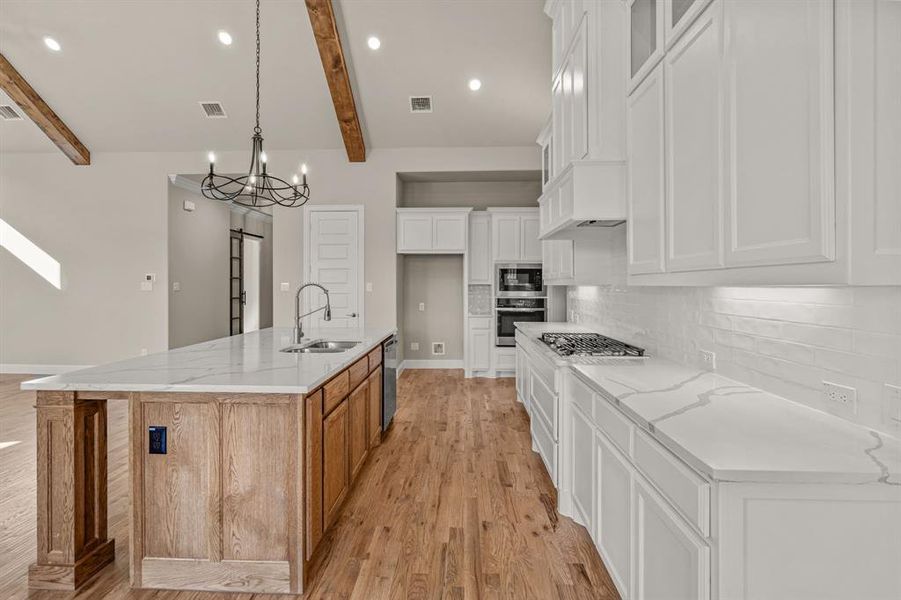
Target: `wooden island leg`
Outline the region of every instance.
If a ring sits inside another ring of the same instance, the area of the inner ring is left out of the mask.
[[[29,586],[33,588],[65,590],[76,590],[114,558],[114,539],[107,539],[107,461],[106,400],[81,398],[74,392],[38,391],[37,396],[37,562],[29,567]]]

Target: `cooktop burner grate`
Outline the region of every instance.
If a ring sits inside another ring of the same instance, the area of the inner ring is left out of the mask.
[[[595,333],[543,333],[540,339],[557,353],[563,356],[611,356],[640,357],[644,355],[644,349]]]

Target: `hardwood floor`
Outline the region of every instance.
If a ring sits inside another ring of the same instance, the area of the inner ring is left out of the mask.
[[[615,589],[585,530],[557,514],[555,492],[538,456],[531,451],[527,414],[515,400],[514,380],[465,380],[459,370],[406,371],[398,383],[399,409],[390,432],[368,460],[333,529],[322,543],[327,546],[320,572],[304,597],[319,599],[495,599],[618,598]],[[127,401],[108,402],[109,454],[109,532],[116,540],[116,562],[76,594],[27,590],[27,567],[35,558],[35,438],[34,393],[18,391],[18,383],[27,377],[0,375],[0,597],[45,599],[234,600],[277,600],[286,596],[131,590],[128,583],[128,520]]]

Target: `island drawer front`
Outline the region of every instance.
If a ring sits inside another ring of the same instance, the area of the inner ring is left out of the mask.
[[[339,405],[341,401],[345,398],[350,390],[350,385],[349,370],[343,371],[324,386],[324,399],[323,414],[326,415]]]
[[[557,417],[557,397],[553,390],[548,388],[545,380],[532,370],[532,376],[531,383],[529,387],[530,393],[530,407],[537,407],[550,429],[552,439],[556,441],[558,438]]]
[[[706,538],[710,533],[710,486],[708,482],[685,465],[669,451],[642,431],[638,431],[634,439],[634,458],[637,466],[662,493],[665,498]]]
[[[349,383],[350,389],[354,389],[365,380],[369,372],[369,365],[367,357],[363,357],[349,367],[348,371],[349,373]]]
[[[594,406],[595,400],[593,391],[575,376],[570,374],[567,378],[569,384],[568,395],[572,401],[586,415],[593,419],[594,417]]]
[[[381,345],[369,353],[368,358],[368,367],[371,372],[373,370],[377,367],[382,363],[382,350]]]

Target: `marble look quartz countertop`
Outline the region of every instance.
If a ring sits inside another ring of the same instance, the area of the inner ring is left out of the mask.
[[[21,387],[27,390],[60,390],[138,392],[284,393],[301,394],[309,392],[370,351],[395,332],[394,328],[377,328],[309,330],[304,339],[318,339],[360,341],[359,345],[340,353],[307,354],[280,352],[282,348],[292,345],[293,330],[289,328],[270,328],[250,333],[223,338],[155,354],[130,359],[24,382]]]
[[[610,358],[568,359],[560,357],[536,338],[544,331],[591,331],[579,325],[547,324],[524,324],[518,329],[529,338],[532,350],[553,356],[556,365],[569,367],[580,380],[616,406],[635,423],[699,472],[718,481],[877,484],[901,486],[901,441],[895,438],[708,371],[698,369],[660,358]]]

